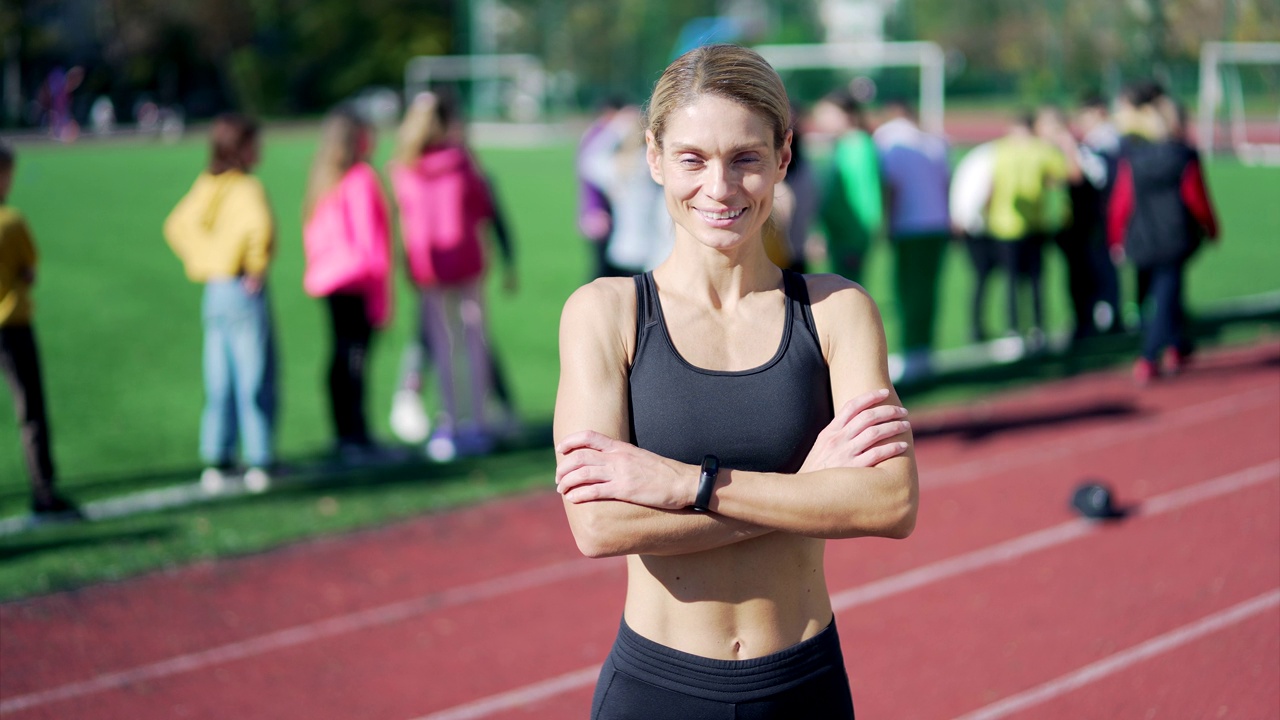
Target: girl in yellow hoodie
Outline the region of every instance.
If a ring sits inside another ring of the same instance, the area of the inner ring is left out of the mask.
[[[255,122],[236,113],[219,116],[212,126],[210,163],[165,221],[164,233],[168,243],[182,261],[189,280],[205,285],[203,301],[205,405],[201,423],[200,452],[206,467],[200,479],[207,492],[222,490],[236,461],[237,439],[246,466],[244,482],[249,491],[260,492],[268,488],[273,457],[275,392],[273,340],[265,284],[275,236],[274,220],[262,184],[250,173],[260,158],[259,129]]]

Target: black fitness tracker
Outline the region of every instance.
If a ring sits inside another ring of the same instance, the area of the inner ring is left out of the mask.
[[[699,512],[707,512],[715,484],[719,468],[719,461],[716,455],[708,454],[703,457],[697,494],[692,509]]]

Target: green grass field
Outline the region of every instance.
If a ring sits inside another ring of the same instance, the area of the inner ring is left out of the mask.
[[[20,146],[12,204],[25,211],[42,251],[36,317],[61,487],[78,500],[89,500],[194,480],[199,471],[196,444],[201,397],[199,287],[189,283],[160,235],[162,220],[193,180],[204,160],[205,142],[199,137],[170,145],[144,141]],[[553,459],[545,442],[524,449],[445,467],[417,463],[379,472],[357,472],[251,499],[231,499],[178,510],[72,527],[55,527],[0,539],[0,598],[15,597],[228,553],[249,552],[304,537],[364,526],[550,481]],[[552,412],[557,371],[556,326],[562,301],[587,277],[587,253],[574,228],[573,147],[481,151],[515,230],[521,288],[512,297],[490,288],[491,331],[533,438],[543,437]],[[261,174],[278,216],[279,248],[271,279],[271,295],[282,355],[279,448],[285,462],[304,462],[326,453],[331,439],[323,380],[329,343],[321,304],[303,294],[299,207],[315,136],[306,131],[268,132]],[[1192,268],[1189,287],[1191,309],[1280,288],[1280,171],[1217,161],[1209,167],[1210,183],[1225,229],[1225,244],[1202,254]],[[409,286],[398,276],[397,311],[392,327],[375,341],[371,386],[371,413],[377,435],[390,440],[386,419],[401,348],[416,316]],[[21,514],[27,505],[26,479],[7,390],[0,392],[0,518]],[[960,346],[967,333],[968,267],[962,250],[954,247],[946,267],[939,346]],[[878,247],[870,262],[867,287],[881,302],[892,347],[898,330],[888,295],[888,254]],[[1067,315],[1060,265],[1050,252],[1046,293],[1050,328],[1065,327]],[[1004,379],[989,377],[972,385],[932,389],[917,401],[984,392]],[[990,290],[990,327],[1001,327],[999,280]]]

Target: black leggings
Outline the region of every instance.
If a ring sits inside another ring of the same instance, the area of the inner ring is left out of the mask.
[[[799,718],[821,718],[825,720],[854,720],[852,699],[834,621],[818,635],[770,656],[739,661],[709,659],[678,651],[639,636],[623,621],[610,655],[604,663],[594,694],[591,718],[597,720],[789,720]]]
[[[50,437],[42,381],[39,355],[33,330],[30,326],[16,325],[8,327],[0,327],[0,375],[4,376],[12,389],[22,443],[30,477],[35,506],[44,506],[53,502],[54,467],[50,451]]]
[[[1043,329],[1043,319],[1041,285],[1044,236],[1039,234],[1032,234],[1017,240],[996,240],[996,245],[1000,263],[1004,268],[1008,277],[1007,300],[1009,330],[1012,334],[1020,332],[1019,311],[1019,290],[1021,281],[1025,280],[1030,286],[1032,305],[1032,328]]]
[[[372,326],[368,318],[364,296],[348,294],[334,294],[327,297],[333,338],[333,349],[328,376],[332,417],[339,444],[367,445],[370,441],[364,407],[365,395],[366,360],[372,335]]]

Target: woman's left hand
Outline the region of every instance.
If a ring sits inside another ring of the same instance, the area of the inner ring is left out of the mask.
[[[695,499],[699,475],[698,468],[671,460],[594,431],[581,431],[568,436],[555,448],[562,457],[556,468],[557,490],[571,502],[578,503],[607,499],[623,501],[658,509],[683,509],[692,505]]]

